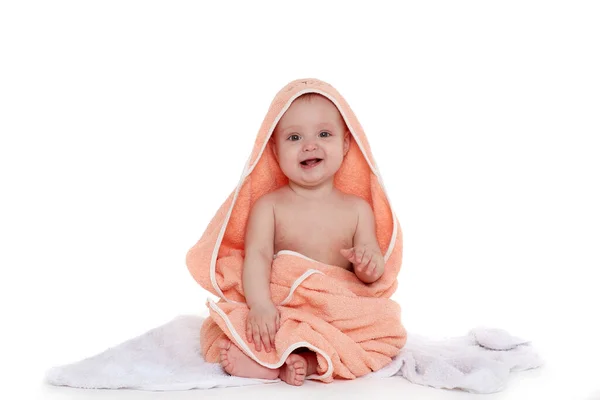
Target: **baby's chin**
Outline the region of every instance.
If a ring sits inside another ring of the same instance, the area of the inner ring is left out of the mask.
[[[320,187],[325,183],[333,179],[333,175],[331,176],[323,174],[323,175],[319,174],[319,176],[294,176],[288,177],[289,182],[305,188],[314,188],[316,189]]]

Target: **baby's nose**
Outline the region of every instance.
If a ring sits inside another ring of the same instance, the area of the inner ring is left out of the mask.
[[[307,142],[304,146],[304,151],[313,151],[317,149],[316,143],[312,142]]]

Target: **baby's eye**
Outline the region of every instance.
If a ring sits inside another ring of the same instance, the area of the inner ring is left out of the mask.
[[[327,137],[332,135],[330,133],[326,131],[322,131],[321,133],[320,131],[320,137]],[[326,135],[321,135],[324,134]]]
[[[295,141],[300,139],[299,135],[295,134],[288,136],[288,140],[290,140]]]

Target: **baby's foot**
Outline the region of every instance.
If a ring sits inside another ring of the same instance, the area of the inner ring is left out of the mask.
[[[221,339],[218,343],[220,350],[220,362],[225,371],[231,375],[240,377],[264,379],[276,379],[279,374],[279,369],[270,369],[259,364],[253,360],[240,350],[237,346],[233,345],[229,339]]]
[[[279,378],[291,385],[299,386],[303,384],[305,380],[307,371],[308,363],[306,359],[302,356],[297,354],[291,354],[286,360],[284,365],[280,367],[279,374]]]

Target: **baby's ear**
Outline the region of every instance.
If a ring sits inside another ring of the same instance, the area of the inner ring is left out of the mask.
[[[270,146],[275,157],[277,162],[279,162],[276,145],[275,140],[273,136],[272,135],[268,141],[268,145]]]
[[[344,151],[343,149],[344,156],[348,153],[350,144],[350,134],[349,130],[346,130],[344,137]]]

